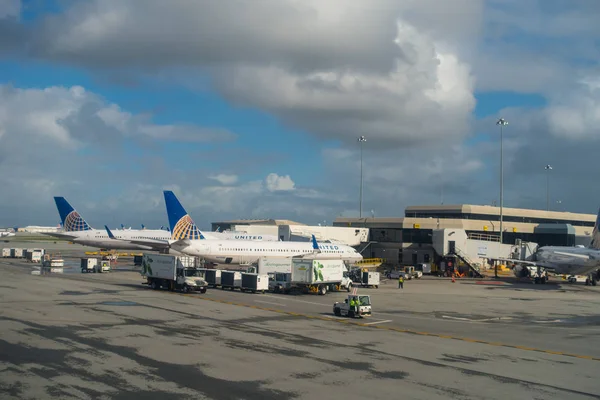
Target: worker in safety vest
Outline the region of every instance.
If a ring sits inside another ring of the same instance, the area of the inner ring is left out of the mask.
[[[403,289],[403,285],[404,279],[403,274],[401,274],[398,279],[398,286],[399,284],[398,288]]]
[[[349,306],[350,304],[350,310],[356,313],[357,311],[357,303],[355,299],[356,298],[351,298],[350,301]]]

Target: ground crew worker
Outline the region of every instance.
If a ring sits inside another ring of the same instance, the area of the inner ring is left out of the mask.
[[[399,286],[397,287],[403,289],[403,285],[404,279],[403,275],[401,274],[398,279],[398,284]]]
[[[349,304],[351,312],[352,311],[356,313],[356,302],[354,298],[351,298]]]

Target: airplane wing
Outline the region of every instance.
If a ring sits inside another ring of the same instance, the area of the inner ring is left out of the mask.
[[[76,236],[63,233],[51,232],[42,232],[42,234],[58,238],[62,239],[71,240],[75,239],[78,237]]]
[[[149,239],[119,239],[115,237],[109,228],[105,224],[105,228],[110,239],[118,241],[127,242],[133,244],[152,247],[153,249],[158,250],[168,249],[170,246],[169,241],[165,240]]]
[[[529,265],[534,266],[538,266],[539,264],[533,261],[529,261],[525,260],[514,259],[498,258],[499,259],[495,259],[495,260],[517,264]]]

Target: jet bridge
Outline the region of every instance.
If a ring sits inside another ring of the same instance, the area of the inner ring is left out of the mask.
[[[323,226],[291,225],[280,225],[278,228],[278,235],[281,240],[286,241],[310,241],[313,234],[318,241],[329,241],[333,243],[341,243],[346,245],[355,247],[369,241],[369,228],[345,227]]]
[[[462,262],[471,271],[473,276],[481,276],[481,270],[490,265],[488,260],[495,260],[505,258],[529,259],[534,253],[537,247],[536,243],[526,243],[519,241],[513,245],[500,243],[499,234],[490,234],[468,233],[462,229],[439,229],[432,232],[433,247],[437,254],[442,257],[451,257],[456,259],[456,263]]]

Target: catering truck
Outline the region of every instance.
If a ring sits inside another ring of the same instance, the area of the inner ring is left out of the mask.
[[[187,257],[181,258],[177,256],[158,254],[144,254],[142,262],[141,275],[147,278],[146,284],[150,285],[153,289],[165,288],[171,290],[179,290],[185,293],[191,291],[198,291],[205,294],[208,286],[199,268],[193,265],[188,267]]]
[[[296,288],[302,292],[317,293],[324,296],[328,291],[336,291],[345,290],[350,291],[352,283],[348,276],[348,272],[345,263],[341,260],[294,259],[291,260],[291,272],[287,273],[276,273],[274,281],[270,285],[275,292],[281,292],[288,293]]]
[[[247,270],[248,273],[269,274],[271,275],[275,273],[291,273],[292,261],[292,257],[261,257],[254,265],[250,266]]]

